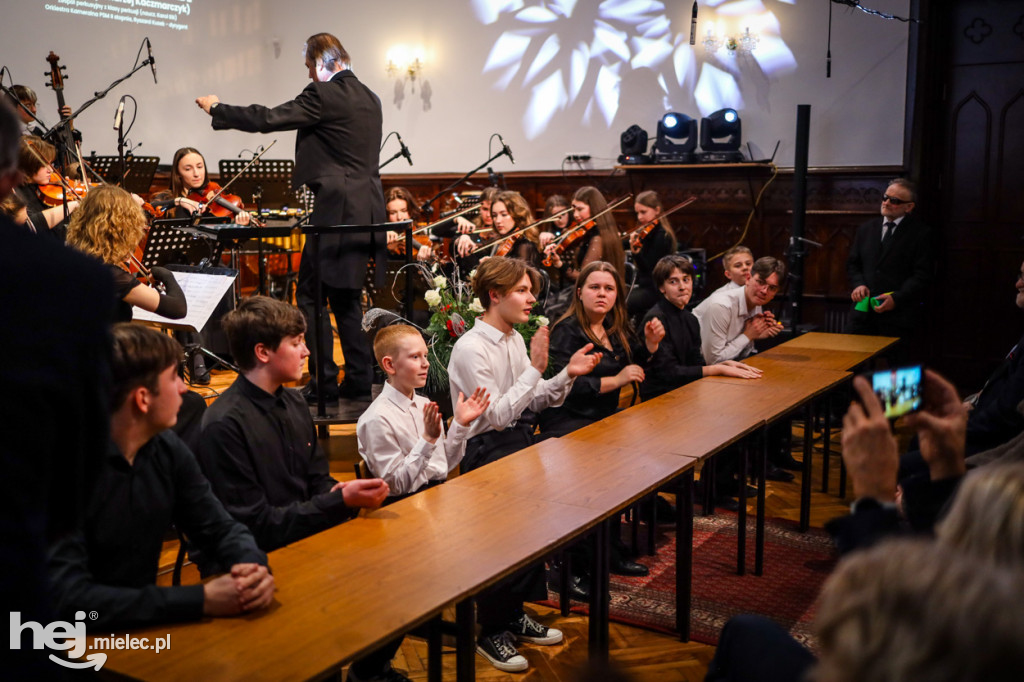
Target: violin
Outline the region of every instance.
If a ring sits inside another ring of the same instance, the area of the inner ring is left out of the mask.
[[[661,219],[681,209],[697,200],[697,196],[692,196],[669,209],[661,213],[658,217],[647,223],[635,228],[631,231],[625,233],[631,237],[635,235],[641,243],[660,223]]]
[[[204,188],[191,189],[186,198],[205,206],[205,212],[217,217],[226,217],[235,215],[243,211],[244,207],[240,197],[223,191],[222,187],[215,182],[209,181]],[[210,194],[214,195],[213,201],[209,200]]]
[[[609,205],[604,209],[583,223],[574,227],[568,227],[565,233],[552,242],[556,246],[544,258],[543,263],[544,267],[552,267],[556,255],[560,260],[568,249],[583,239],[596,224],[597,219],[610,212],[631,199],[633,195],[629,194]]]
[[[48,206],[54,207],[63,205],[66,191],[68,194],[68,201],[82,201],[92,185],[76,180],[64,177],[55,172],[51,172],[49,184],[37,185],[37,193],[41,201]]]

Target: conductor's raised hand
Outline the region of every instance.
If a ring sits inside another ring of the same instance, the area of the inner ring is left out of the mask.
[[[423,438],[431,443],[435,443],[442,433],[442,416],[438,404],[432,401],[423,406],[424,420],[424,429]]]
[[[572,355],[566,367],[569,377],[575,377],[585,375],[590,373],[599,363],[602,357],[602,353],[590,353],[594,347],[594,343],[588,343]]]
[[[207,95],[196,98],[195,102],[205,112],[209,114],[213,105],[220,102],[219,97],[215,95]]]
[[[548,361],[550,334],[548,326],[542,326],[536,331],[531,340],[530,349],[530,357],[531,363],[542,375],[547,367]]]
[[[459,393],[457,402],[454,411],[454,416],[457,422],[463,426],[468,426],[486,410],[490,403],[489,394],[485,388],[478,386],[467,400],[462,392]]]
[[[388,495],[389,488],[386,482],[381,479],[357,479],[340,483],[345,505],[352,508],[374,508],[379,507]]]
[[[652,354],[656,352],[659,346],[660,342],[665,338],[666,332],[663,324],[659,318],[654,317],[645,324],[644,329],[645,341],[648,351]]]

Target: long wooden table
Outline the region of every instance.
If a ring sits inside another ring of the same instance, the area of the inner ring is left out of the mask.
[[[207,619],[202,622],[159,626],[132,631],[132,636],[151,637],[172,633],[170,650],[159,655],[149,651],[111,651],[105,669],[132,678],[146,680],[185,679],[220,680],[300,680],[327,677],[339,671],[342,664],[360,657],[537,560],[598,524],[604,514],[591,508],[499,493],[469,486],[443,485],[320,533],[269,554],[278,589],[274,604],[266,611],[238,618]]]

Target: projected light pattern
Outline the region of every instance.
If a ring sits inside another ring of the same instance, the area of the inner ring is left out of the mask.
[[[500,30],[482,71],[493,75],[495,89],[519,88],[530,92],[523,114],[523,130],[529,140],[540,136],[559,112],[573,111],[586,126],[610,128],[619,109],[623,82],[632,72],[643,69],[654,75],[666,109],[697,110],[703,115],[727,107],[742,110],[741,71],[749,62],[767,78],[793,71],[797,65],[792,53],[781,37],[778,20],[764,3],[795,4],[795,0],[700,0],[699,26],[740,32],[747,27],[761,39],[756,50],[749,56],[706,54],[700,44],[689,46],[691,0],[676,0],[670,4],[657,0],[542,0],[528,3],[523,0],[469,0],[480,23]]]

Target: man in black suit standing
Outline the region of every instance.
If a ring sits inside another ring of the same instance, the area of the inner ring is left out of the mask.
[[[883,219],[871,219],[858,228],[847,262],[848,277],[852,288],[851,299],[856,304],[869,297],[878,301],[877,305],[869,305],[867,312],[854,309],[849,329],[850,333],[905,337],[912,333],[920,317],[920,310],[932,268],[930,236],[928,228],[911,214],[915,206],[916,194],[913,182],[900,178],[890,182],[883,196],[880,211]]]
[[[265,132],[297,129],[294,186],[307,185],[315,194],[315,207],[309,222],[314,226],[383,223],[386,217],[378,167],[382,128],[382,110],[379,98],[356,78],[350,69],[350,57],[335,36],[320,32],[306,40],[305,61],[311,82],[295,99],[273,108],[253,104],[247,107],[223,105],[215,95],[200,97],[195,102],[212,117],[213,128]],[[370,401],[373,360],[368,339],[361,330],[361,292],[370,258],[378,264],[376,286],[382,287],[386,260],[386,241],[382,235],[334,234],[321,236],[319,254],[312,254],[309,240],[302,254],[296,298],[312,329],[315,295],[312,267],[320,267],[324,295],[334,313],[345,361],[345,379],[339,391],[337,382],[338,368],[331,357],[333,345],[329,320],[324,316],[322,347],[328,356],[325,376],[317,379],[328,401],[336,403],[339,393],[345,398]],[[311,375],[318,365],[314,353],[309,362]],[[306,396],[315,402],[315,390],[308,391]]]

